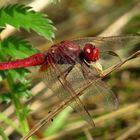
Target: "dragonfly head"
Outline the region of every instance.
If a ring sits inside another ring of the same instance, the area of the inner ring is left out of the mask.
[[[83,49],[83,54],[84,60],[86,63],[87,64],[92,68],[95,68],[100,74],[102,71],[102,66],[99,61],[99,49],[94,46],[93,44],[89,43],[85,44],[85,45]]]
[[[88,63],[92,62],[96,62],[99,58],[99,49],[94,46],[93,44],[89,43],[85,44],[85,45],[83,49],[83,52],[84,58]]]

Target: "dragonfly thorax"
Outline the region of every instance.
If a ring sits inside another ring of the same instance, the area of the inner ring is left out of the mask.
[[[96,62],[99,58],[99,49],[94,46],[93,44],[89,43],[85,44],[85,45],[83,49],[83,56],[86,61],[90,63],[91,62]]]

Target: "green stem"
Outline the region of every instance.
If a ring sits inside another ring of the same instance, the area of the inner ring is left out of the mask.
[[[3,140],[9,140],[9,139],[4,132],[3,128],[1,126],[0,128],[0,134]]]
[[[27,133],[29,130],[27,120],[24,118],[23,120],[22,114],[23,116],[22,112],[23,108],[21,104],[19,99],[15,96],[13,96],[13,101],[15,108],[16,113],[20,122],[21,127],[22,129],[23,135]]]
[[[23,116],[22,112],[23,108],[21,102],[20,104],[20,100],[16,95],[12,94],[11,97],[12,100],[15,107],[15,110],[20,123],[21,128],[22,132],[22,135],[26,134],[29,130],[28,124],[26,119],[24,118],[23,120],[23,118],[22,114]],[[10,90],[11,90],[11,93],[14,93],[14,88],[13,90],[14,84],[14,82],[12,77],[10,73],[9,73],[7,77],[8,82]]]

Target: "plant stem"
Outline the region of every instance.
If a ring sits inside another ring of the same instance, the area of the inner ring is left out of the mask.
[[[18,119],[19,120],[22,133],[22,135],[26,134],[29,130],[28,124],[26,118],[23,118],[23,113],[22,115],[23,107],[21,103],[19,98],[14,94],[12,94],[11,97],[12,100],[15,107],[15,109]],[[10,90],[11,90],[11,93],[15,93],[14,92],[14,82],[12,77],[10,73],[9,73],[7,77],[8,82]]]
[[[0,134],[3,140],[9,140],[9,139],[4,132],[3,128],[1,126],[0,128]]]

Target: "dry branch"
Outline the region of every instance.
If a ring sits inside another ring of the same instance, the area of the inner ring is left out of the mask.
[[[136,132],[140,131],[140,122],[139,122],[132,127],[127,130],[125,131],[127,132],[125,132],[120,136],[115,140],[125,140],[129,138],[131,136],[136,134]]]
[[[140,102],[132,104],[131,104],[121,108],[116,111],[110,113],[102,116],[98,118],[94,119],[94,121],[97,126],[102,125],[106,123],[108,121],[114,120],[121,117],[123,117],[127,118],[126,117],[130,115],[128,114],[133,114],[133,116],[136,112],[136,111],[140,106]],[[48,137],[47,140],[51,140],[60,138],[70,133],[73,133],[79,131],[84,131],[82,130],[88,127],[85,123],[85,121],[79,123],[77,122],[67,126],[68,127],[64,128],[66,129],[52,136]],[[46,139],[42,139],[45,140],[46,140]],[[123,116],[122,115],[123,113]]]

